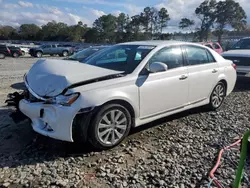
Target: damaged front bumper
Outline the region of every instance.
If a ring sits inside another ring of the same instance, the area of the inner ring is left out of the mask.
[[[32,103],[25,99],[22,99],[19,103],[19,107],[20,111],[30,118],[31,122],[34,131],[43,135],[46,136],[56,139],[71,142],[73,142],[72,129],[72,124],[73,120],[77,113],[78,113],[79,109],[76,104],[71,106],[64,106],[52,104],[44,104],[44,102],[38,102]]]

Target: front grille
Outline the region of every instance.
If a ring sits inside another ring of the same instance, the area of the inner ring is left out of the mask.
[[[250,66],[250,57],[230,57],[224,56],[224,58],[229,60],[234,61],[232,62],[238,66]]]

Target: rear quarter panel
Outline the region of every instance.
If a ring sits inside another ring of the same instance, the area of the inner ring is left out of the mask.
[[[232,65],[233,63],[232,61],[224,59],[221,55],[214,51],[210,50],[210,51],[213,55],[218,63],[220,68],[220,73],[218,77],[218,82],[222,80],[225,80],[227,83],[227,91],[226,95],[229,95],[233,90],[234,89],[237,78],[236,70],[234,69]]]

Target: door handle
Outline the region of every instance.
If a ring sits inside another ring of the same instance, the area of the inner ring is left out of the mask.
[[[212,73],[217,73],[218,71],[219,70],[213,69]]]
[[[188,78],[188,76],[187,75],[183,75],[178,79],[183,80],[184,80]]]

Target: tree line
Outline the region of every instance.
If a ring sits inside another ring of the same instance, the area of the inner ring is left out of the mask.
[[[64,23],[52,21],[40,27],[34,24],[23,24],[18,28],[14,28],[10,26],[0,26],[0,39],[25,40],[60,41],[71,41],[75,42],[84,41],[90,43],[116,43],[137,40],[160,39],[167,39],[172,35],[165,32],[171,18],[170,17],[167,8],[162,8],[159,10],[153,7],[146,7],[142,12],[131,17],[124,13],[120,13],[117,17],[111,14],[103,15],[95,20],[92,27],[89,27],[80,21],[75,25],[68,25]],[[179,23],[179,28],[186,32],[194,32],[195,36],[193,40],[200,41],[207,41],[211,32],[218,37],[219,43],[224,33],[228,33],[228,30],[232,30],[235,32],[242,32],[246,31],[247,19],[246,13],[239,3],[234,0],[217,1],[215,0],[205,0],[196,8],[194,12],[199,21],[196,24],[194,20],[187,18],[182,18]]]

